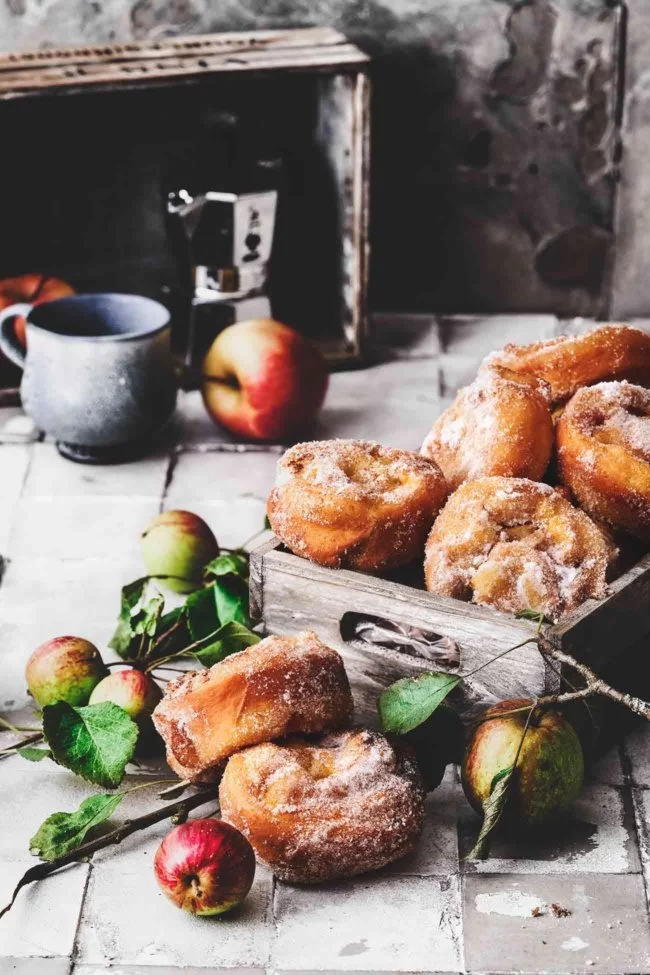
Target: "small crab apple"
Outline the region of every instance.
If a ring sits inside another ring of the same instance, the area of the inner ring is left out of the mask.
[[[237,829],[218,819],[196,819],[174,827],[161,843],[154,857],[154,873],[162,890],[179,908],[200,916],[220,914],[227,912],[242,902],[250,890],[255,875],[255,857],[250,842]]]
[[[76,636],[60,636],[47,641],[34,650],[27,662],[25,673],[28,689],[35,701],[42,707],[62,700],[74,706],[81,706],[87,704],[93,689],[109,673],[97,648],[87,640]]]
[[[582,787],[584,768],[583,752],[578,736],[570,723],[559,712],[550,710],[535,712],[525,727],[533,701],[517,699],[503,701],[486,711],[473,734],[466,751],[462,769],[462,784],[470,804],[480,813],[483,801],[489,796],[495,775],[517,762],[510,788],[504,818],[511,827],[526,830],[552,824],[569,813]]]
[[[135,721],[140,724],[146,724],[156,706],[162,698],[162,693],[159,687],[150,675],[139,670],[128,668],[111,673],[98,683],[91,694],[89,704],[96,704],[110,702],[118,705]]]
[[[142,535],[141,546],[144,563],[149,575],[157,577],[167,588],[180,593],[189,593],[201,587],[203,566],[219,555],[219,547],[216,539],[210,528],[199,516],[185,510],[171,510],[162,513],[151,522]]]

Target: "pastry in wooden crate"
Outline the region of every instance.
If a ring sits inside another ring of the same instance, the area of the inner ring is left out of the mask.
[[[452,495],[434,525],[426,545],[425,576],[427,589],[436,594],[487,605],[508,613],[529,610],[540,612],[550,619],[558,620],[589,598],[605,596],[607,568],[615,553],[604,534],[585,513],[574,506],[550,486],[524,479],[489,477],[465,483]]]
[[[523,346],[511,344],[487,357],[482,368],[502,367],[523,379],[542,379],[550,385],[551,401],[554,405],[566,401],[580,388],[608,380],[627,380],[650,387],[650,335],[641,329],[623,324],[606,324],[580,335],[558,338]]]
[[[650,541],[650,390],[625,382],[608,382],[579,390],[570,401],[557,425],[558,467],[561,477],[581,506],[593,516],[640,539]]]
[[[163,699],[153,713],[154,725],[166,743],[168,764],[181,778],[192,781],[208,781],[218,776],[226,759],[240,749],[295,733],[311,734],[350,726],[353,708],[349,683],[340,654],[324,645],[313,632],[301,632],[294,636],[272,636],[249,648],[229,657],[205,671],[188,673],[168,685]]]
[[[365,729],[330,734],[314,742],[296,738],[283,744],[265,744],[240,752],[229,760],[219,789],[222,817],[249,838],[259,860],[269,866],[277,876],[288,882],[313,883],[354,875],[379,868],[412,851],[418,840],[424,823],[424,795],[416,764],[406,752],[398,751],[383,735]]]
[[[508,375],[506,371],[494,368],[483,370],[472,384],[460,390],[453,404],[439,416],[421,448],[421,454],[437,461],[452,491],[466,480],[493,475],[541,479],[548,466],[553,449],[554,433],[549,403],[550,389],[543,381]]]
[[[385,447],[373,442],[350,440],[334,440],[298,444],[287,451],[279,461],[277,479],[268,501],[268,517],[274,533],[292,551],[322,565],[338,568],[353,568],[372,573],[406,564],[421,556],[427,534],[448,493],[446,481],[437,464],[410,451]]]

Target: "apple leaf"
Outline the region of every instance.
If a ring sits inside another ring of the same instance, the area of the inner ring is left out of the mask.
[[[48,749],[38,748],[30,746],[24,746],[16,750],[16,753],[28,761],[33,762],[39,762],[45,758],[51,758],[53,753]]]
[[[468,855],[468,859],[485,859],[489,856],[490,840],[491,834],[498,824],[505,809],[512,777],[515,768],[514,764],[499,771],[492,779],[489,796],[483,801],[483,821],[479,835],[474,846]]]
[[[423,724],[436,710],[452,690],[461,682],[462,678],[445,673],[423,674],[413,678],[403,678],[386,688],[381,694],[378,701],[378,707],[382,731],[403,735]]]
[[[220,625],[216,603],[214,585],[196,591],[188,596],[185,605],[187,624],[193,642],[202,640],[217,630]]]
[[[147,590],[149,586],[149,577],[145,576],[122,587],[122,594],[120,602],[120,613],[115,630],[108,644],[112,649],[117,651],[123,660],[130,660],[137,656],[142,634],[146,625],[150,630],[152,613],[143,608],[147,602]],[[164,598],[158,592],[159,600],[155,600],[152,608],[158,614],[156,619],[160,618],[162,607],[158,610],[159,601]]]
[[[125,793],[93,795],[84,800],[75,812],[56,812],[49,816],[41,825],[30,841],[30,853],[46,861],[54,860],[81,845],[89,831],[110,817],[121,803]]]
[[[210,667],[227,657],[259,642],[261,638],[245,626],[235,621],[231,621],[218,629],[214,634],[212,638],[205,646],[193,651],[194,656],[206,667]]]
[[[266,516],[265,514],[264,523],[264,530],[271,530],[271,524],[267,514]]]
[[[87,780],[105,788],[116,788],[122,780],[126,766],[134,754],[138,736],[138,727],[121,707],[108,702],[80,707],[74,707],[62,701],[43,707],[43,734],[51,750],[54,761]]]
[[[214,588],[214,594],[219,622],[223,625],[233,622],[239,623],[248,628],[251,622],[249,614],[249,592],[247,582],[239,576],[230,575],[217,579]]]
[[[209,576],[218,577],[226,575],[237,575],[244,579],[248,579],[249,569],[249,560],[247,554],[243,551],[237,551],[222,553],[204,567],[204,575]]]

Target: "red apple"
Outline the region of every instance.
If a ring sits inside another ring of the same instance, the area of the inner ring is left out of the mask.
[[[202,369],[203,380],[202,393],[207,411],[214,420],[239,437],[257,441],[287,441],[306,430],[322,405],[328,385],[327,367],[319,351],[296,331],[278,322],[268,319],[259,319],[233,324],[220,333],[206,355]]]
[[[89,703],[94,704],[110,702],[120,706],[133,720],[142,725],[147,725],[154,709],[162,698],[162,693],[159,687],[151,676],[137,669],[128,668],[123,670],[114,671],[96,685],[90,696]]]
[[[143,558],[148,574],[155,577],[171,590],[181,593],[189,593],[202,586],[202,568],[219,554],[219,547],[216,538],[207,524],[198,516],[185,510],[171,510],[162,513],[153,520],[144,532],[141,539],[141,547]]]
[[[74,289],[65,282],[60,279],[41,274],[25,274],[16,277],[0,280],[0,310],[13,304],[25,302],[34,305],[75,294]],[[26,345],[26,321],[21,315],[14,320],[14,330],[17,339],[24,349]]]
[[[255,875],[255,857],[250,843],[237,829],[218,819],[196,819],[174,827],[161,843],[154,857],[154,872],[161,889],[179,908],[200,916],[225,913],[242,902],[250,890]]]
[[[559,712],[544,710],[535,715],[529,723],[509,789],[505,819],[514,826],[524,828],[544,826],[555,821],[569,812],[581,789],[584,775],[583,753],[577,734],[569,722]],[[465,755],[462,771],[463,788],[470,803],[479,812],[490,791],[495,775],[513,764],[522,738],[531,700],[505,700],[487,711],[473,733]]]
[[[41,645],[32,653],[27,662],[25,674],[28,688],[32,696],[41,707],[60,701],[64,701],[75,706],[86,705],[94,688],[108,673],[97,648],[91,643],[83,638],[72,636],[62,636],[49,640]]]

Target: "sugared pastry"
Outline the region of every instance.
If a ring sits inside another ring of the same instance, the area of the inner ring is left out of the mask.
[[[447,484],[437,464],[410,451],[385,447],[373,442],[350,440],[333,440],[299,444],[289,449],[279,461],[277,479],[268,501],[268,517],[275,535],[294,553],[329,567],[352,568],[371,573],[406,564],[421,556],[427,534],[448,493]]]
[[[153,713],[154,725],[166,743],[168,764],[183,780],[208,781],[218,776],[225,760],[240,749],[295,733],[310,734],[347,727],[351,721],[353,706],[349,684],[342,660],[338,653],[323,644],[313,632],[303,632],[294,637],[270,636],[248,649],[228,657],[208,670],[189,673],[168,684],[163,699]]]
[[[536,481],[543,476],[551,457],[553,445],[553,426],[549,404],[549,390],[546,383],[508,375],[499,369],[484,369],[472,384],[460,390],[453,404],[439,416],[421,448],[421,454],[437,461],[452,491],[465,481],[492,475],[527,477]]]
[[[490,477],[464,483],[450,498],[433,527],[426,546],[425,569],[426,588],[431,592],[481,604],[488,604],[509,614],[530,608],[556,621],[590,597],[602,597],[605,593],[606,570],[615,553],[603,533],[584,512],[577,509],[558,492],[547,485],[529,480]]]
[[[315,743],[296,738],[284,744],[262,744],[233,756],[228,763],[219,789],[222,817],[247,836],[259,860],[269,866],[280,879],[296,883],[315,883],[354,875],[379,868],[411,852],[418,840],[424,823],[424,795],[415,762],[406,754],[398,752],[383,735],[365,729],[327,735]]]
[[[580,388],[608,380],[626,380],[650,387],[650,335],[640,329],[625,324],[607,324],[577,336],[559,338],[523,346],[512,344],[485,359],[484,368],[502,367],[522,377],[543,379],[550,385],[552,404],[564,402]]]
[[[557,427],[557,457],[560,476],[580,505],[594,517],[644,540],[650,540],[650,390],[625,382],[610,382],[579,390],[567,405]]]

